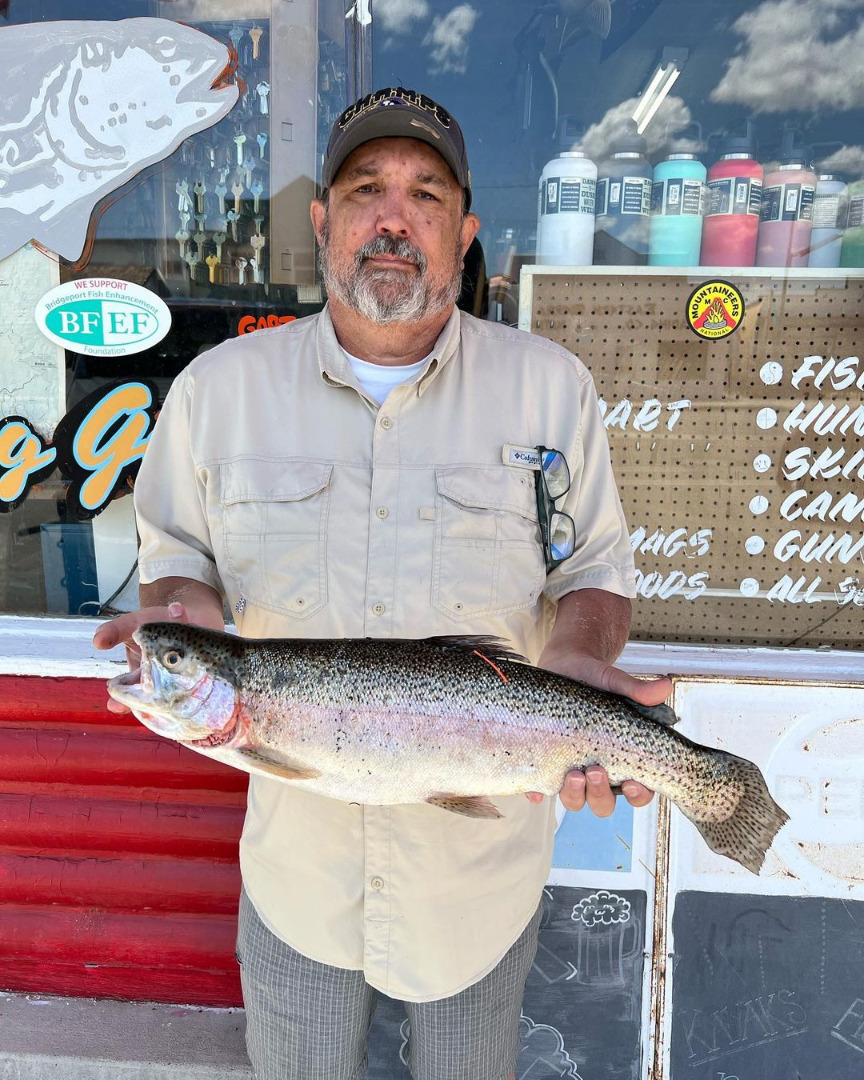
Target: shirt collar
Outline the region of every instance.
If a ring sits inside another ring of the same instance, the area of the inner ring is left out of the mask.
[[[319,316],[317,328],[317,346],[319,366],[323,380],[330,385],[351,387],[361,391],[347,358],[337,339],[330,314],[329,305],[325,305]],[[425,370],[415,384],[418,395],[422,395],[440,371],[453,357],[459,348],[461,328],[461,312],[455,306],[433,348]]]

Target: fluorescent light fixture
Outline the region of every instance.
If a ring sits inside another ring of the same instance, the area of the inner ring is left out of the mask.
[[[679,77],[689,52],[685,49],[668,49],[663,49],[663,55],[635,107],[632,117],[637,126],[637,133],[642,134]]]

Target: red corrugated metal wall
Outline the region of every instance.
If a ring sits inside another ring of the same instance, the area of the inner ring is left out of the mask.
[[[246,775],[156,736],[132,718],[107,712],[104,680],[0,676],[0,989],[215,1005],[241,1004],[239,977],[234,956],[237,902],[240,888],[237,849],[245,805]]]

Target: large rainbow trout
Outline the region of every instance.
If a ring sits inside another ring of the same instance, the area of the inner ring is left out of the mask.
[[[649,708],[531,665],[494,639],[462,637],[424,639],[253,640],[178,623],[150,623],[133,634],[142,652],[141,673],[128,673],[107,683],[110,695],[127,706],[149,729],[242,770],[273,777],[339,800],[373,804],[425,802],[469,817],[500,818],[493,796],[532,791],[555,795],[569,770],[597,763],[606,769],[613,785],[632,778],[668,797],[698,829],[710,847],[758,874],[767,851],[788,815],[773,801],[758,766],[745,759],[695,743],[674,730],[675,714],[665,706]]]

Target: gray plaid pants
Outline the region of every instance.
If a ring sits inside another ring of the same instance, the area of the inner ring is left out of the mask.
[[[379,993],[365,982],[362,971],[339,969],[307,958],[272,934],[260,919],[244,891],[241,895],[237,947],[247,1021],[246,1046],[258,1080],[360,1080],[366,1068],[366,1041]],[[505,1080],[514,1071],[524,985],[536,952],[541,911],[540,907],[520,937],[489,975],[457,994],[434,1002],[404,1003],[410,1027],[406,1061],[414,1080]]]

